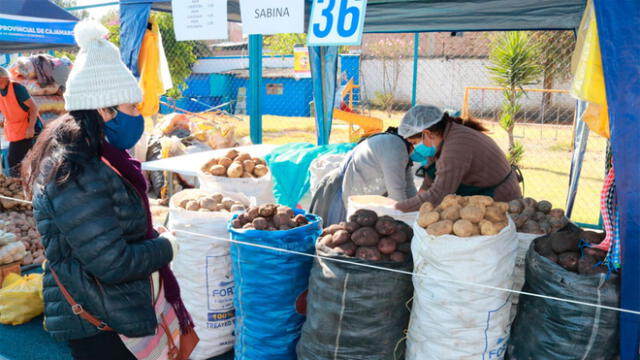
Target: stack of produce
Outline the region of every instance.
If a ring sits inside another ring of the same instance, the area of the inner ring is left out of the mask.
[[[15,235],[16,241],[20,241],[27,253],[22,259],[22,265],[39,264],[44,261],[44,248],[41,242],[40,236],[36,229],[35,221],[31,212],[18,212],[12,211],[0,213],[0,230]]]
[[[295,212],[290,207],[271,204],[266,204],[258,207],[256,206],[250,207],[246,212],[241,214],[232,221],[232,225],[234,229],[257,230],[275,231],[282,230],[288,230],[309,224],[308,219],[302,214],[295,215]]]
[[[189,211],[210,212],[234,212],[245,211],[245,206],[240,202],[230,198],[226,197],[219,193],[209,195],[207,194],[193,194],[184,198],[182,198],[178,204],[178,207]]]
[[[564,231],[550,234],[549,236],[541,237],[535,240],[534,244],[534,248],[536,252],[567,270],[573,272],[584,275],[590,275],[608,272],[608,268],[601,264],[608,253],[604,251],[586,246],[580,247],[580,239],[589,244],[598,244],[604,240],[605,234],[592,231]]]
[[[495,202],[491,197],[485,196],[476,196],[464,197],[456,195],[447,195],[439,205],[435,208],[432,203],[426,202],[421,206],[417,223],[422,227],[426,229],[429,235],[438,236],[452,234],[459,237],[469,237],[483,235],[485,236],[499,234],[508,224],[506,213],[509,208],[509,204],[502,202]]]
[[[552,204],[548,201],[544,200],[538,202],[535,199],[529,198],[514,200],[509,203],[509,212],[516,225],[517,231],[521,233],[538,234],[542,235],[558,231],[567,225],[569,221],[566,217],[563,209],[552,208]]]
[[[0,265],[10,264],[11,263],[22,260],[26,256],[26,251],[24,246],[22,242],[18,241],[17,237],[13,234],[2,230],[0,230]]]
[[[329,226],[323,230],[318,246],[326,246],[343,255],[373,261],[389,261],[404,262],[411,252],[411,240],[413,236],[413,231],[410,226],[387,216],[378,217],[375,211],[360,209],[349,218],[349,222],[345,222]]]
[[[265,176],[268,172],[265,160],[264,159],[258,158],[252,158],[250,154],[246,153],[241,153],[233,149],[228,151],[224,157],[218,158],[213,158],[202,167],[202,172],[210,175],[234,178],[259,178]]]
[[[25,200],[24,192],[19,178],[15,178],[7,177],[0,175],[0,195],[5,197],[17,199],[21,200]],[[0,198],[0,203],[4,210],[25,211],[32,209],[31,204]]]

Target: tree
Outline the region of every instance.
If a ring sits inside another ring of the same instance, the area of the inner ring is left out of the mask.
[[[52,2],[62,8],[69,8],[78,6],[76,0],[52,0]],[[82,10],[70,11],[70,13],[80,19],[84,19],[89,17],[89,12],[85,9],[86,10]]]
[[[156,15],[156,20],[161,34],[174,88],[167,91],[167,96],[173,98],[180,98],[183,92],[186,88],[186,79],[192,72],[192,66],[198,60],[194,50],[199,46],[196,41],[176,41],[173,26],[173,19],[171,14],[162,13]],[[118,19],[111,19],[104,25],[110,30],[109,40],[119,46],[120,36],[120,25]]]
[[[273,55],[283,56],[292,55],[294,50],[294,45],[302,45],[306,44],[307,40],[306,34],[288,33],[278,34],[264,37],[263,42],[264,47],[268,48]]]
[[[492,42],[489,57],[491,65],[487,67],[494,82],[504,89],[503,94],[502,114],[500,120],[500,126],[507,132],[509,140],[509,160],[514,164],[518,164],[524,152],[522,145],[514,143],[513,131],[516,121],[516,115],[521,109],[520,99],[524,93],[524,86],[537,83],[543,70],[539,63],[540,49],[527,32],[502,32],[495,36]]]
[[[571,57],[576,44],[576,40],[572,31],[543,31],[533,33],[533,38],[540,50],[538,62],[542,65],[543,89],[553,89],[555,80],[568,80],[571,76]],[[550,108],[552,104],[552,94],[544,92],[543,95],[543,103],[546,109]]]

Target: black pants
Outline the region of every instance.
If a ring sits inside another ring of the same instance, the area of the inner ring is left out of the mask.
[[[33,145],[35,139],[31,138],[15,142],[10,142],[8,150],[8,163],[10,170],[10,177],[20,177],[20,168],[22,161],[26,155]]]
[[[91,337],[76,340],[72,340],[68,342],[74,360],[136,360],[135,356],[126,348],[117,333],[111,331],[107,331]]]

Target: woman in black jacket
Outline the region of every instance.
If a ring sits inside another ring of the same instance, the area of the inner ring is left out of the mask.
[[[32,194],[34,214],[45,249],[47,259],[43,283],[46,329],[55,339],[68,342],[74,359],[135,359],[120,339],[119,334],[129,337],[140,337],[155,334],[157,326],[156,316],[153,306],[152,273],[157,272],[162,280],[168,302],[175,306],[183,330],[194,327],[180,299],[177,283],[167,266],[176,252],[175,238],[165,232],[161,235],[153,230],[140,164],[130,157],[127,151],[142,135],[143,121],[134,104],[141,101],[142,95],[135,79],[121,61],[118,49],[103,38],[107,30],[97,23],[84,21],[76,25],[75,34],[81,49],[69,78],[65,95],[67,114],[48,125],[23,164],[23,175],[28,193]],[[98,326],[85,319],[87,313],[102,322]],[[65,297],[64,290],[73,298]]]

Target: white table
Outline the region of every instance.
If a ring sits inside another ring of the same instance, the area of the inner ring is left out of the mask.
[[[202,166],[214,157],[223,157],[231,148],[226,148],[202,152],[179,156],[142,163],[142,170],[147,171],[166,171],[179,174],[185,176],[197,176]],[[246,152],[255,157],[263,158],[271,152],[278,145],[263,144],[258,145],[253,145],[233,148],[241,152]]]

